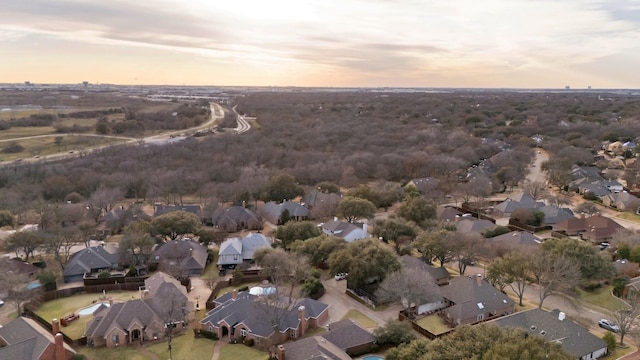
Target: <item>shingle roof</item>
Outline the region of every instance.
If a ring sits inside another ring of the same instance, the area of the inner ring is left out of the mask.
[[[262,248],[271,246],[271,240],[262,234],[258,233],[249,233],[248,235],[242,238],[232,237],[234,238],[229,238],[223,242],[220,246],[219,256],[217,265],[238,264],[245,260],[252,260],[255,250]],[[232,258],[224,257],[223,255],[239,255],[240,257],[237,261]]]
[[[577,358],[590,354],[593,352],[607,347],[607,344],[601,339],[592,334],[583,327],[566,318],[563,321],[559,320],[560,310],[554,310],[549,312],[539,309],[532,309],[530,310],[518,312],[502,318],[495,320],[494,323],[502,327],[514,327],[526,330],[528,334],[539,336],[543,336],[540,332],[545,331],[544,337],[548,342],[558,341],[565,352],[570,354]]]
[[[452,207],[446,206],[438,206],[436,210],[437,214],[437,217],[438,221],[443,221],[454,222],[457,216],[463,215],[462,214],[462,213],[456,209]]]
[[[8,345],[0,349],[0,358],[4,359],[39,360],[40,355],[51,345],[55,343],[53,336],[33,320],[23,317],[19,317],[4,326],[0,328],[0,339]],[[68,353],[75,354],[74,350],[66,344],[64,344],[65,349]]]
[[[173,240],[163,244],[153,252],[151,261],[157,263],[163,263],[169,261],[174,261],[179,264],[182,269],[186,270],[203,271],[206,265],[207,258],[208,256],[206,248],[198,242],[193,240]]]
[[[264,205],[261,210],[265,218],[270,222],[276,225],[279,219],[282,212],[286,209],[291,217],[309,217],[309,210],[305,207],[300,204],[291,201],[287,201],[282,203],[269,202]]]
[[[245,208],[241,206],[234,206],[224,209],[219,209],[214,213],[213,218],[213,224],[219,227],[224,228],[229,224],[233,224],[233,226],[237,226],[239,223],[243,223],[248,224],[252,222],[260,223],[259,216],[249,209]]]
[[[542,207],[537,210],[545,214],[545,215],[543,220],[544,224],[554,224],[561,221],[575,217],[571,209],[567,208],[561,208],[557,206],[553,205],[547,205]]]
[[[504,234],[491,238],[485,239],[491,243],[502,243],[532,246],[535,246],[541,243],[541,239],[534,235],[528,232],[524,231],[515,231]]]
[[[159,216],[168,213],[176,211],[183,211],[195,214],[200,216],[201,212],[201,208],[200,205],[156,205],[154,211],[154,216]]]
[[[294,342],[290,342],[283,345],[285,349],[285,360],[348,360],[353,359],[341,349],[325,339],[319,336],[312,336],[314,337],[305,338]]]
[[[474,220],[466,218],[459,220],[456,224],[456,231],[463,233],[471,233],[475,232],[479,233],[485,230],[494,228],[498,225],[488,220],[482,219]]]
[[[95,269],[110,268],[119,261],[118,249],[108,245],[103,246],[97,246],[83,249],[73,254],[67,265],[64,269],[64,276],[82,275],[82,274],[90,272]]]
[[[259,301],[255,301],[260,297],[244,292],[237,293],[236,299],[233,299],[231,294],[227,293],[214,301],[218,305],[206,314],[205,318],[199,322],[204,325],[210,324],[214,326],[219,326],[223,321],[231,326],[235,326],[240,323],[244,324],[252,334],[263,337],[269,337],[275,330],[270,321],[276,320],[280,323],[275,327],[281,331],[291,328],[296,328],[299,326],[298,311],[301,305],[305,307],[305,319],[316,318],[328,309],[328,305],[322,303],[312,299],[304,298],[289,308],[280,308],[268,305]],[[280,314],[271,319],[267,319],[268,314],[274,314],[280,312]]]
[[[483,278],[480,285],[477,284],[477,277],[472,278],[465,276],[460,276],[451,280],[449,285],[443,287],[444,297],[455,304],[446,310],[450,313],[455,314],[461,319],[466,319],[477,315],[479,309],[490,313],[506,306],[516,304],[510,298],[496,289]],[[482,308],[477,304],[482,304]]]
[[[350,348],[367,344],[373,344],[376,340],[375,336],[365,329],[353,319],[346,319],[329,325],[330,330],[320,335],[344,351],[346,351]]]
[[[409,267],[418,268],[423,270],[427,272],[433,277],[436,282],[441,280],[448,279],[451,277],[446,268],[442,267],[434,267],[419,259],[413,256],[409,255],[402,255],[401,259],[405,266]]]
[[[321,225],[323,232],[329,235],[340,237],[344,238],[353,232],[359,232],[353,236],[360,235],[359,238],[365,238],[363,231],[364,224],[360,223],[350,223],[333,219]]]

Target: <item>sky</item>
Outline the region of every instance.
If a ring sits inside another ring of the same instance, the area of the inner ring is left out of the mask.
[[[0,83],[79,83],[86,80],[92,83],[170,85],[252,86],[402,87],[575,88],[640,88],[640,0],[226,0],[0,0]]]

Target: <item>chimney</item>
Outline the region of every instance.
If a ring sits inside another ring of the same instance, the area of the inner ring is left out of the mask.
[[[111,297],[109,300],[109,306],[112,307],[113,305],[113,300]]]
[[[481,286],[483,281],[483,275],[481,274],[477,274],[476,277],[476,282],[478,286]]]
[[[305,318],[305,308],[304,306],[300,306],[299,308],[298,306],[298,318],[300,322],[300,334],[301,338],[305,334],[307,327],[308,326],[307,321]]]
[[[456,215],[455,218],[455,222],[459,222],[461,219],[462,218],[461,215]]]
[[[234,289],[232,292],[232,300],[236,300],[238,295],[238,293],[237,289]]]
[[[566,316],[564,312],[559,312],[558,316],[558,320],[561,321],[563,321],[564,320]]]
[[[581,211],[579,219],[580,218],[581,219],[585,219],[585,214],[586,213],[582,212]]]
[[[55,318],[52,321],[52,333],[54,336],[61,331],[60,330],[59,320]]]
[[[63,334],[62,333],[58,333],[54,336],[55,344],[55,360],[66,360],[66,356],[64,346]]]
[[[285,349],[283,345],[278,345],[277,348],[277,360],[285,360]]]

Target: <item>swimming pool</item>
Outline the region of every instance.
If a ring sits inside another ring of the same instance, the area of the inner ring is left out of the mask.
[[[379,356],[371,355],[364,357],[363,360],[384,360],[384,358]]]
[[[80,315],[90,315],[94,313],[98,308],[99,307],[104,304],[104,305],[108,307],[110,306],[108,302],[99,302],[89,307],[79,310],[78,313]]]

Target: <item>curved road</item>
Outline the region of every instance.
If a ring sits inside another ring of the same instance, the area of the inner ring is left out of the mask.
[[[236,116],[237,122],[237,126],[234,130],[238,133],[236,134],[241,134],[250,130],[251,126],[250,125],[246,120],[244,116],[240,115],[236,110],[237,105],[235,105],[232,109]]]
[[[92,152],[109,147],[127,144],[137,143],[140,145],[147,143],[156,143],[160,141],[168,141],[173,137],[187,133],[193,133],[203,130],[207,130],[213,127],[217,121],[224,118],[224,111],[220,105],[216,103],[210,103],[210,117],[207,122],[196,127],[163,133],[142,138],[123,137],[110,135],[88,134],[59,134],[39,135],[24,137],[0,140],[2,142],[16,141],[40,138],[62,136],[66,137],[73,136],[81,136],[96,137],[112,139],[125,140],[121,143],[109,144],[82,149],[77,151],[73,150],[67,153],[63,153],[47,155],[36,158],[29,158],[0,162],[0,167],[14,165],[23,162],[40,162],[55,161],[70,158],[83,156]],[[250,127],[247,122],[247,129],[241,132],[248,131]]]

